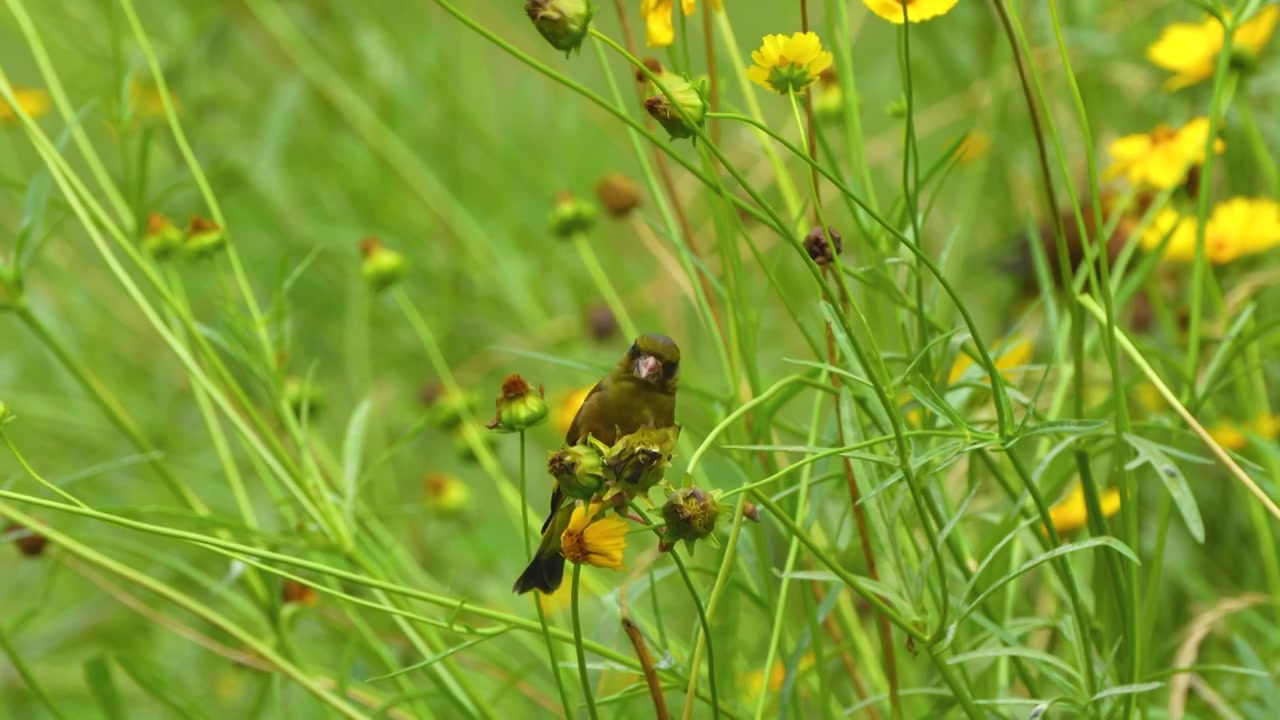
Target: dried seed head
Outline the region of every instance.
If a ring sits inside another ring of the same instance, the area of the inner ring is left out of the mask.
[[[837,256],[841,254],[843,249],[842,239],[839,233],[833,228],[828,226],[825,233],[821,226],[814,226],[804,240],[804,246],[808,254],[818,265],[823,266],[834,262]],[[828,243],[828,234],[831,238]],[[834,251],[831,249],[834,244]]]
[[[625,176],[617,172],[611,172],[603,177],[595,186],[597,197],[600,203],[611,217],[621,219],[626,217],[639,206],[641,199],[641,192],[638,186]]]

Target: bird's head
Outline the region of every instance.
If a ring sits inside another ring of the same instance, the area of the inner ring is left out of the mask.
[[[667,336],[654,334],[638,336],[620,362],[617,370],[642,382],[650,383],[663,392],[675,392],[677,384],[680,358],[680,352],[676,343]]]

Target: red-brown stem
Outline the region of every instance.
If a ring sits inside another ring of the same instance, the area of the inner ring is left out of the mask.
[[[654,667],[647,645],[639,629],[625,612],[621,620],[624,631],[631,642],[641,666],[655,709],[655,717],[659,720],[668,720],[670,716],[662,690],[661,682]]]
[[[861,501],[860,491],[851,461],[848,457],[843,457],[843,464],[853,512],[861,543],[869,577],[879,583],[879,577],[874,552]],[[894,642],[888,618],[881,613],[878,617],[882,645],[885,655],[885,669],[889,687],[891,714],[895,718],[901,717],[900,702]],[[831,380],[837,391],[835,398],[838,441],[843,446],[846,442],[846,432],[840,406],[840,377],[832,373]],[[837,365],[834,335],[830,322],[826,327],[828,362],[833,366]]]
[[[680,229],[693,255],[701,260],[702,255],[697,245],[692,226],[681,202],[664,153],[655,146],[653,152],[659,175]],[[624,46],[632,57],[638,57],[625,7],[624,0],[615,0],[615,6],[619,19],[622,32]],[[710,283],[702,271],[695,272],[703,291],[709,308],[717,325],[724,333],[724,325]],[[644,81],[638,78],[635,85],[637,97],[640,101],[644,100]],[[646,118],[646,125],[652,127],[652,120]]]
[[[823,624],[836,646],[842,648],[841,659],[853,683],[857,696],[861,699],[868,697],[865,687],[858,673],[850,651],[845,645],[844,637],[834,616],[829,613]],[[821,582],[814,579],[811,583],[816,605],[820,606],[824,603],[825,596]],[[873,704],[866,707],[868,717],[872,720],[880,720],[881,716],[877,708]],[[811,558],[806,562],[810,570],[815,569]]]

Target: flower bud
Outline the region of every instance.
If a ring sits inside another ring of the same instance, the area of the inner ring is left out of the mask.
[[[813,107],[815,118],[825,122],[834,122],[842,118],[844,111],[844,94],[833,69],[829,68],[821,72],[817,86],[818,90],[813,96]]]
[[[677,542],[683,540],[691,553],[696,540],[706,539],[710,542],[720,511],[717,492],[708,493],[696,487],[680,488],[669,497],[661,511],[666,524],[662,543],[663,549],[669,549]]]
[[[282,588],[282,600],[284,604],[294,604],[306,606],[311,606],[316,604],[319,599],[317,591],[311,586],[292,579],[286,579]]]
[[[744,501],[743,506],[743,514],[745,518],[757,523],[760,522],[760,512],[759,508],[756,504],[749,501]]]
[[[899,96],[888,104],[885,111],[890,117],[899,119],[907,117],[907,99],[903,96]]]
[[[587,314],[587,323],[589,332],[593,339],[600,343],[611,339],[618,333],[619,327],[616,317],[610,308],[604,304],[596,304],[590,308]]]
[[[360,243],[360,249],[363,259],[361,272],[364,279],[374,293],[379,293],[403,280],[406,270],[404,260],[401,254],[386,247],[375,237],[367,237]]]
[[[148,216],[141,240],[141,245],[145,251],[158,260],[167,258],[180,249],[183,243],[183,232],[162,213],[154,212]]]
[[[5,535],[12,535],[14,543],[20,554],[26,557],[37,557],[43,554],[49,542],[47,538],[18,524],[14,523],[8,526],[5,531]]]
[[[671,73],[664,73],[659,76],[659,80],[670,94],[670,98],[661,92],[644,100],[644,108],[669,134],[671,139],[689,138],[695,136],[695,128],[703,128],[705,121],[705,117],[710,108],[704,88],[690,80],[687,75],[682,76]]]
[[[580,47],[587,34],[590,22],[595,11],[590,0],[529,0],[525,6],[525,10],[537,30],[557,50],[565,51],[567,57],[574,51],[580,51]]]
[[[554,477],[561,490],[569,497],[587,501],[591,500],[604,484],[604,469],[601,454],[598,448],[589,444],[582,444],[564,448],[550,455],[547,467],[548,473]]]
[[[318,416],[323,408],[324,403],[323,392],[314,385],[297,376],[290,376],[285,379],[283,389],[283,398],[296,418],[301,419],[305,416],[312,419]]]
[[[226,242],[225,235],[221,227],[214,221],[196,216],[191,218],[184,242],[184,250],[187,255],[194,258],[202,258],[210,256],[216,253],[224,247]]]
[[[539,387],[536,392],[519,374],[512,374],[503,382],[501,394],[496,401],[496,411],[494,419],[485,426],[489,429],[501,432],[516,432],[523,431],[542,422],[548,416],[548,408],[545,402],[543,389]]]
[[[626,217],[639,206],[641,199],[641,192],[639,187],[624,175],[617,172],[611,172],[603,177],[595,186],[597,198],[610,216],[616,219],[621,219]]]
[[[590,203],[566,192],[558,195],[549,218],[549,225],[553,234],[564,239],[570,239],[579,234],[588,232],[594,226],[597,215],[597,209]]]
[[[605,455],[605,464],[614,482],[615,488],[634,497],[647,498],[649,490],[663,479],[665,470],[670,464],[669,460],[680,433],[680,426],[656,429],[646,428],[621,438]]]
[[[841,235],[833,228],[828,226],[825,233],[821,226],[814,226],[804,239],[804,247],[808,254],[820,267],[833,263],[836,257],[842,253],[843,247]],[[829,234],[831,242],[827,242]]]
[[[455,516],[460,514],[468,507],[470,494],[467,485],[454,475],[438,471],[429,473],[425,477],[423,482],[424,490],[424,503],[428,509],[442,516]]]

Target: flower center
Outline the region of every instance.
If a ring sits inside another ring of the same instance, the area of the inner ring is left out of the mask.
[[[1152,130],[1150,136],[1153,144],[1160,144],[1172,141],[1177,135],[1176,131],[1166,125],[1160,125]]]
[[[588,551],[583,532],[565,531],[562,536],[561,541],[562,546],[561,551],[565,558],[572,562],[579,564],[585,562],[588,555]]]

